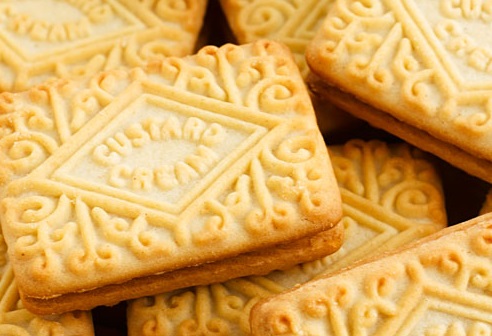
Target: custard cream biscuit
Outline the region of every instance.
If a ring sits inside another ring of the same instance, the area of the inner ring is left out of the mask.
[[[323,96],[362,119],[438,156],[463,170],[488,182],[492,182],[492,119],[490,115],[491,76],[490,69],[492,44],[485,33],[490,27],[490,8],[482,1],[472,4],[462,1],[426,1],[422,0],[374,1],[368,7],[356,0],[340,1],[334,3],[315,37],[306,50],[307,63],[317,78],[310,86],[323,93],[323,86],[328,87]]]
[[[7,254],[7,247],[2,235],[0,233],[0,304],[2,308],[0,314],[0,335],[38,336],[41,335],[66,336],[94,336],[94,329],[90,312],[84,312],[80,311],[43,317],[33,314],[26,309],[22,303],[10,263]]]
[[[218,335],[251,335],[249,321],[250,311],[257,302],[265,298],[277,295],[298,285],[328,273],[337,271],[363,259],[397,248],[442,229],[446,226],[446,214],[441,181],[435,168],[424,153],[404,143],[392,144],[376,141],[352,140],[343,145],[329,147],[332,162],[342,195],[344,216],[340,223],[345,226],[343,246],[337,251],[317,260],[283,270],[272,272],[265,276],[250,276],[204,286],[198,286],[129,301],[127,315],[129,336],[146,334],[161,335],[175,334],[190,335],[194,333],[211,334],[212,330]]]
[[[96,0],[92,1],[74,0],[21,0],[19,1],[5,1],[0,4],[0,91],[17,91],[24,90],[51,77],[74,77],[93,74],[102,70],[124,66],[129,67],[141,66],[151,60],[168,56],[184,56],[192,53],[201,27],[207,4],[206,0],[186,1],[147,0],[143,1],[123,0]]]
[[[0,140],[0,164],[3,183],[1,207],[1,218],[12,264],[24,302],[54,299],[70,293],[87,293],[102,287],[211,262],[290,242],[328,230],[338,223],[342,215],[340,194],[326,146],[319,131],[307,90],[288,48],[278,43],[264,40],[242,46],[205,47],[192,57],[171,57],[151,63],[147,68],[110,70],[85,81],[55,80],[25,92],[1,95],[3,136]],[[121,296],[115,301],[138,297],[139,293],[121,288]],[[30,309],[38,313],[59,313],[56,305],[46,305],[42,312],[31,305]],[[89,303],[94,307],[105,300],[95,296]],[[72,310],[79,304],[88,305],[82,300],[74,300]]]
[[[134,297],[141,297],[150,296],[157,291],[162,291],[163,287],[168,292],[192,286],[208,285],[212,283],[218,283],[242,276],[257,275],[263,275],[275,270],[287,269],[296,264],[314,260],[333,253],[338,250],[343,242],[344,228],[340,223],[332,228],[315,235],[297,240],[291,243],[287,243],[261,250],[241,254],[237,256],[217,261],[167,272],[130,280],[125,282],[101,287],[86,293],[71,293],[48,300],[31,298],[23,298],[27,307],[33,306],[39,311],[49,310],[51,306],[55,305],[59,311],[72,311],[76,301],[79,309],[87,309],[92,306],[92,297],[96,298],[99,304],[111,306],[120,300],[122,291],[129,293],[136,293],[129,296]]]
[[[492,224],[492,213],[444,229],[393,252],[381,255],[367,262],[352,266],[305,284],[293,290],[262,301],[255,306],[251,313],[252,335],[358,335],[458,335],[489,334],[492,330],[492,299],[490,295],[491,251],[490,239]]]

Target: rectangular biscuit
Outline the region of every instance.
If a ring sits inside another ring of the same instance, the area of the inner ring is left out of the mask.
[[[330,155],[342,196],[344,215],[340,223],[345,226],[344,241],[342,247],[334,253],[309,262],[263,276],[244,277],[206,286],[198,286],[129,301],[127,316],[129,336],[141,335],[152,330],[155,335],[172,335],[190,329],[205,335],[214,332],[224,335],[250,335],[249,317],[251,308],[260,300],[283,292],[297,285],[340,269],[364,258],[397,248],[446,227],[446,218],[443,189],[437,171],[424,153],[406,144],[389,144],[379,141],[365,141],[354,139],[343,145],[329,146]]]
[[[70,293],[88,292],[104,286],[120,284],[135,279],[211,262],[301,239],[326,230],[337,224],[341,217],[340,195],[326,147],[319,131],[306,88],[288,49],[281,44],[265,40],[242,46],[205,47],[195,55],[183,58],[171,57],[151,63],[146,69],[110,70],[85,81],[55,80],[22,93],[1,95],[0,179],[2,184],[1,218],[12,264],[24,299],[52,299]],[[89,302],[93,307],[105,301],[102,297]]]
[[[251,312],[252,335],[314,334],[319,335],[436,335],[454,335],[487,334],[492,331],[492,299],[490,295],[491,252],[490,239],[492,224],[492,213],[447,228],[413,243],[402,249],[388,253],[364,263],[350,267],[305,284],[293,290],[265,300],[257,304]]]
[[[324,84],[325,88],[318,89],[326,98],[362,119],[438,156],[470,174],[492,183],[492,158],[492,119],[489,112],[490,82],[492,78],[488,69],[492,46],[485,33],[489,29],[488,22],[482,18],[487,15],[486,7],[476,4],[471,10],[462,2],[444,1],[402,0],[390,2],[378,0],[365,9],[357,0],[335,2],[306,52],[307,63],[317,78],[311,85],[315,90]]]
[[[159,0],[141,1],[125,0],[61,1],[49,0],[35,1],[8,1],[0,3],[0,91],[21,91],[52,77],[71,77],[85,75],[92,75],[99,71],[113,68],[142,66],[152,59],[170,56],[184,56],[192,53],[202,24],[207,2],[203,0],[174,2]]]

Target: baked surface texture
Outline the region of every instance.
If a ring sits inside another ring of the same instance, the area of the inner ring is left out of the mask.
[[[406,144],[389,144],[379,141],[352,140],[343,145],[329,147],[330,155],[342,196],[344,216],[340,223],[345,226],[343,245],[338,251],[314,261],[301,264],[284,270],[272,272],[265,276],[244,277],[206,286],[198,286],[129,301],[127,315],[129,336],[178,334],[185,335],[206,334],[231,335],[250,335],[251,331],[249,323],[250,311],[259,300],[281,293],[299,284],[338,270],[364,258],[396,248],[444,228],[446,224],[444,197],[439,176],[425,154]]]
[[[328,9],[334,1],[332,0],[314,0],[300,1],[278,0],[277,1],[267,0],[241,1],[243,0],[220,0],[220,3],[232,32],[239,43],[243,44],[252,42],[259,39],[273,39],[281,42],[288,46],[293,53],[295,60],[303,75],[305,77],[309,71],[304,56],[306,47],[313,38],[318,27],[326,16]]]
[[[1,308],[0,315],[0,335],[27,336],[38,336],[42,335],[61,336],[94,336],[94,330],[90,312],[75,311],[59,315],[52,315],[44,317],[33,314],[26,309],[21,300],[11,266],[8,260],[6,244],[0,232],[0,304]]]
[[[323,21],[334,0],[310,0],[302,1],[280,0],[256,0],[252,1],[234,0],[221,0],[220,4],[227,20],[228,26],[234,37],[240,44],[250,43],[259,39],[270,39],[278,41],[288,46],[291,51],[304,79],[308,78],[309,69],[306,63],[305,52],[309,43],[314,37],[317,30]],[[360,121],[344,111],[339,110],[336,106],[312,96],[313,103],[320,129],[324,135],[335,133],[348,132],[360,124]]]
[[[1,2],[0,7],[0,48],[2,55],[0,62],[0,91],[21,91],[52,77],[76,77],[95,74],[99,71],[112,68],[141,66],[154,59],[161,59],[167,56],[183,56],[193,53],[195,45],[204,18],[207,1],[203,0],[174,2],[170,1],[136,1],[130,0],[92,1],[21,0]]]
[[[252,335],[300,335],[304,334],[329,335],[354,335],[358,334],[373,335],[415,335],[436,334],[449,335],[472,334],[488,334],[491,330],[492,300],[490,296],[490,270],[492,213],[444,229],[409,245],[405,248],[375,257],[370,261],[310,282],[293,290],[260,302],[251,310]]]
[[[313,72],[326,83],[373,108],[372,112],[368,108],[358,112],[356,106],[349,107],[348,111],[375,124],[372,113],[381,113],[376,124],[392,134],[396,123],[402,124],[408,129],[397,135],[419,147],[425,147],[427,141],[431,139],[435,154],[473,175],[491,182],[492,138],[492,121],[489,102],[491,93],[490,52],[492,45],[486,33],[490,27],[486,6],[474,5],[472,11],[463,2],[414,0],[410,1],[384,1],[380,0],[363,7],[359,1],[337,1],[331,8],[316,36],[306,51],[307,62]],[[475,159],[469,166],[450,154],[451,149],[462,158],[466,155]],[[419,132],[425,136],[421,137],[411,134],[405,138],[406,132]],[[391,117],[392,121],[385,120],[385,115]]]
[[[303,238],[293,242],[238,255],[238,256],[158,274],[132,279],[123,283],[103,286],[87,292],[71,293],[49,299],[38,299],[30,297],[22,297],[25,306],[37,312],[62,311],[70,311],[74,309],[74,301],[78,309],[84,310],[92,308],[95,300],[100,305],[111,306],[120,301],[123,293],[127,300],[149,296],[159,293],[167,292],[192,286],[206,285],[225,281],[243,276],[258,275],[263,275],[275,270],[290,268],[294,265],[324,257],[333,253],[341,247],[344,239],[344,225],[338,224],[332,228],[309,237]]]
[[[110,70],[85,81],[55,80],[22,93],[0,95],[2,135],[0,142],[0,160],[2,187],[1,218],[12,264],[23,297],[47,299],[74,292],[84,292],[103,286],[218,260],[296,240],[327,230],[337,224],[341,217],[340,195],[326,147],[319,131],[306,88],[289,50],[281,44],[264,40],[242,46],[205,47],[192,57],[171,57],[151,63],[146,69]]]

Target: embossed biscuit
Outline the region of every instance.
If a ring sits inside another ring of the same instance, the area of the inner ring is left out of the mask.
[[[323,93],[323,82],[326,88],[325,97],[376,126],[395,134],[413,144],[433,153],[454,165],[491,183],[492,138],[489,100],[491,94],[490,53],[492,46],[485,33],[490,27],[490,11],[483,1],[468,5],[462,1],[440,1],[404,0],[389,2],[378,0],[365,7],[360,1],[336,1],[306,52],[307,62],[320,81],[314,80],[311,86]]]
[[[102,305],[112,305],[120,300],[122,290],[131,298],[149,296],[161,291],[169,292],[173,290],[194,286],[205,285],[226,281],[230,279],[253,274],[258,275],[263,275],[275,270],[288,268],[295,264],[314,260],[330,254],[338,250],[343,242],[344,228],[342,224],[337,224],[333,228],[312,236],[300,239],[291,243],[287,243],[261,250],[241,254],[237,256],[217,261],[145,277],[133,279],[123,283],[100,287],[87,293],[72,293],[51,299],[37,299],[29,297],[23,297],[26,306],[40,312],[51,311],[54,304],[59,311],[72,311],[76,301],[79,309],[89,309],[92,305],[92,296]]]
[[[51,77],[70,77],[93,74],[99,71],[122,66],[141,66],[152,59],[170,56],[184,56],[192,53],[203,19],[207,0],[187,1],[148,0],[143,1],[123,0],[96,0],[92,1],[72,0],[20,0],[0,3],[0,91],[18,91],[26,89]]]
[[[0,335],[31,336],[47,335],[58,336],[89,336],[94,335],[94,330],[90,312],[85,312],[79,311],[45,317],[38,316],[33,314],[26,309],[21,301],[11,266],[8,260],[7,251],[7,246],[0,232],[0,304],[2,308],[0,314]]]
[[[309,71],[305,58],[305,49],[314,36],[319,26],[325,17],[334,0],[321,0],[294,1],[288,0],[256,0],[252,1],[234,0],[221,0],[220,2],[231,31],[239,43],[249,43],[262,38],[274,39],[287,45],[292,52],[304,78],[307,78]],[[318,99],[312,99],[318,119],[318,124],[322,132],[326,134],[345,131],[349,131],[358,124],[357,120],[345,112],[338,109],[333,105]]]
[[[328,335],[432,335],[466,335],[489,334],[492,330],[492,299],[490,295],[491,277],[491,251],[490,238],[492,227],[492,213],[447,228],[413,243],[405,248],[358,265],[310,282],[291,291],[266,300],[256,305],[251,312],[252,335],[295,335],[305,334]]]
[[[443,193],[440,180],[435,169],[423,153],[405,144],[388,144],[378,141],[351,140],[342,146],[330,146],[330,154],[342,195],[344,216],[341,222],[345,227],[344,243],[338,251],[328,256],[281,271],[276,271],[264,276],[245,277],[207,286],[199,286],[129,301],[127,315],[129,335],[133,336],[145,334],[161,335],[174,334],[190,335],[194,333],[228,335],[250,335],[249,317],[251,308],[260,300],[280,293],[297,285],[345,267],[365,257],[393,249],[442,229],[447,225]]]
[[[0,175],[3,181],[1,217],[12,263],[23,298],[36,300],[51,299],[70,293],[90,291],[105,286],[214,261],[300,239],[327,230],[341,219],[341,199],[326,147],[319,131],[304,83],[288,49],[283,45],[269,41],[259,41],[253,44],[241,46],[205,47],[193,56],[182,58],[172,57],[150,64],[147,69],[113,70],[99,74],[87,81],[55,80],[26,92],[0,95],[2,135],[0,142]],[[121,301],[139,293],[122,291]],[[98,297],[89,304],[98,305]]]
[[[335,0],[311,0],[299,2],[287,0],[255,0],[251,1],[233,0],[220,0],[220,3],[232,32],[239,43],[249,43],[256,40],[268,38],[277,40],[285,44],[290,48],[303,75],[305,77],[309,71],[305,59],[305,50],[310,41],[314,38],[317,28],[325,17],[329,8]]]

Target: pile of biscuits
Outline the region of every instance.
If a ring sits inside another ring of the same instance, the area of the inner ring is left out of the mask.
[[[0,243],[1,335],[410,335],[488,335],[492,333],[492,187],[492,71],[492,42],[485,33],[492,25],[492,9],[484,2],[439,1],[281,0],[92,0],[22,0],[0,3]]]

